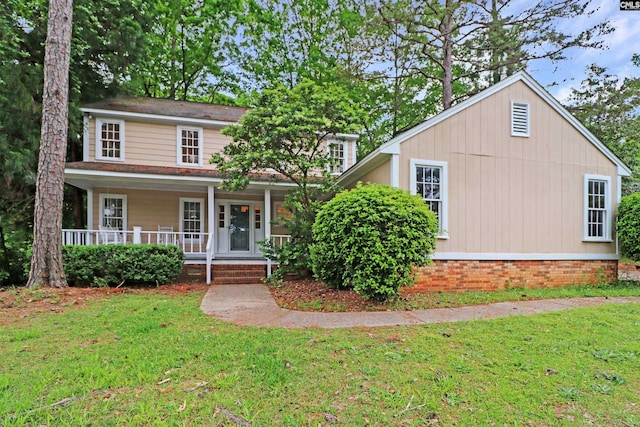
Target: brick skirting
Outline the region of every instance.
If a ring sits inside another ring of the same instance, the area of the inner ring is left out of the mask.
[[[415,284],[403,292],[446,291],[475,291],[479,290],[488,291],[517,287],[533,288],[540,287],[559,287],[572,285],[591,284],[602,282],[611,282],[617,278],[618,260],[542,260],[512,261],[490,260],[434,260],[430,266],[419,268],[417,272],[417,279]]]

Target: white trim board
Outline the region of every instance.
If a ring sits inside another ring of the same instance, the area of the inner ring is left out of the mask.
[[[205,177],[197,177],[165,174],[147,174],[131,172],[123,172],[105,171],[89,169],[83,169],[65,168],[65,178],[86,178],[90,177],[99,178],[110,177],[131,179],[154,180],[161,180],[182,181],[209,184],[213,183],[218,184],[223,182],[222,178]],[[295,183],[276,182],[268,181],[250,181],[249,185],[265,187],[296,187]]]
[[[582,253],[492,253],[467,253],[445,252],[436,252],[430,259],[437,260],[485,260],[508,261],[545,260],[619,260],[619,254],[604,253],[606,254]]]
[[[228,121],[201,119],[173,116],[149,114],[147,113],[138,113],[122,111],[90,108],[80,108],[82,112],[90,114],[96,117],[118,118],[122,119],[129,118],[139,119],[141,121],[152,121],[176,124],[207,125],[211,127],[221,128],[235,123],[236,122]]]

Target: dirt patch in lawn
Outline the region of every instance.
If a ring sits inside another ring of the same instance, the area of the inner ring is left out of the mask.
[[[69,287],[64,289],[44,288],[32,290],[23,287],[7,289],[0,289],[0,327],[33,316],[43,314],[55,314],[79,307],[85,306],[87,302],[100,299],[110,295],[129,293],[157,293],[169,295],[178,295],[193,292],[205,292],[208,287],[205,283],[178,283],[155,287],[132,287],[110,288]]]

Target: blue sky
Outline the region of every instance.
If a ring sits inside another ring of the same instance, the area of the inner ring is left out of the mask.
[[[623,77],[632,76],[640,76],[640,68],[634,66],[631,62],[631,58],[634,53],[640,54],[640,11],[619,11],[620,4],[618,0],[600,0],[594,1],[593,7],[598,9],[591,17],[573,20],[569,24],[563,23],[563,29],[576,33],[590,25],[607,19],[615,26],[615,31],[604,38],[607,49],[601,51],[595,50],[574,49],[567,51],[568,60],[554,64],[549,61],[537,61],[530,63],[528,71],[535,79],[549,90],[559,101],[564,102],[569,94],[571,87],[578,87],[587,74],[586,67],[593,63],[607,68],[609,73],[616,74]],[[556,86],[548,87],[554,82],[560,83]]]

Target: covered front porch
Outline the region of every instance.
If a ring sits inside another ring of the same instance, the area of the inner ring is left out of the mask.
[[[288,214],[282,205],[287,190],[291,187],[290,183],[258,180],[252,183],[242,192],[228,192],[221,189],[222,180],[204,170],[195,176],[183,174],[171,175],[150,173],[146,170],[133,173],[121,171],[74,170],[68,167],[66,173],[67,183],[84,189],[87,193],[87,229],[63,229],[62,244],[155,244],[179,246],[185,254],[185,263],[190,264],[207,264],[207,282],[210,282],[210,267],[215,260],[267,264],[267,274],[271,273],[270,261],[265,259],[260,246],[261,241],[270,240],[277,246],[289,240],[287,230],[278,223],[278,218]]]

